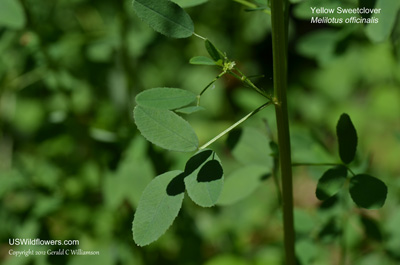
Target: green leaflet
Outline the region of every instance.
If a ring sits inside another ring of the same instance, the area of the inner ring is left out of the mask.
[[[366,29],[366,34],[371,41],[376,42],[381,42],[387,40],[389,37],[395,24],[396,18],[400,9],[400,1],[386,0],[377,0],[376,4],[374,8],[381,8],[380,14],[374,14],[373,16],[379,19],[379,23],[371,23],[366,26],[365,31]]]
[[[387,186],[380,180],[376,178],[366,174],[360,174],[351,178],[350,185],[350,194],[353,201],[360,207],[368,209],[376,209],[380,208],[384,205],[387,195]]]
[[[195,151],[198,147],[198,139],[194,131],[188,122],[170,110],[165,110],[140,106],[141,105],[135,107],[134,112],[134,116],[135,122],[139,130],[146,139],[154,144],[166,149],[175,151],[188,152]]]
[[[209,0],[171,0],[183,8],[191,7],[199,5],[207,2]]]
[[[184,190],[181,190],[170,188],[174,179],[179,179],[183,171],[170,171],[156,177],[146,188],[143,193],[134,217],[132,231],[133,229],[133,238],[137,245],[142,246],[148,245],[159,238],[171,225],[178,214],[181,207],[184,196]]]
[[[186,38],[191,36],[194,32],[194,26],[192,21],[189,15],[178,5],[168,0],[133,0],[133,7],[137,15],[145,22],[156,31],[166,36],[174,38]]]
[[[345,182],[346,181],[347,173],[347,169],[343,166],[340,166],[327,170],[319,180],[317,186],[316,193],[316,197],[320,200],[324,200],[328,199],[336,194],[341,188]]]
[[[357,143],[357,133],[355,128],[348,114],[344,113],[340,117],[336,129],[338,139],[339,149],[339,154],[342,161],[347,164],[353,161],[356,153]]]
[[[203,207],[210,207],[215,205],[222,191],[223,183],[223,170],[218,157],[213,150],[206,149],[201,151],[200,151],[190,158],[186,164],[185,169],[185,177],[184,181],[189,197],[197,204]]]
[[[251,165],[240,168],[232,173],[225,179],[222,193],[218,201],[218,204],[223,205],[227,205],[235,203],[245,198],[255,191],[260,184],[262,183],[263,179],[271,170],[263,166],[257,165]]]
[[[164,87],[162,88],[154,88],[146,90],[138,94],[135,99],[138,105],[145,107],[149,107],[161,109],[171,110],[180,108],[185,106],[193,102],[197,99],[197,95],[192,92],[186,90],[175,88],[168,88]]]
[[[198,56],[191,58],[189,62],[191,63],[189,64],[200,65],[210,65],[214,66],[217,65],[215,61],[214,62],[211,58],[204,56]]]
[[[225,57],[223,53],[216,48],[207,38],[205,41],[205,46],[207,51],[211,57],[215,62],[219,62],[217,61],[221,60],[223,61]]]
[[[15,29],[21,29],[25,26],[26,20],[25,14],[19,0],[1,0],[0,3],[0,27],[2,26],[9,27]]]

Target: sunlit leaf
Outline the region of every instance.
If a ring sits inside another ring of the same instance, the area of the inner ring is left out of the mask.
[[[191,7],[199,5],[207,2],[209,0],[171,0],[174,2],[179,5],[183,8]]]
[[[156,31],[160,33],[169,37],[176,38],[183,38],[190,37],[194,32],[194,26],[192,21],[189,15],[178,5],[168,0],[133,0],[133,6],[136,13],[143,21],[147,23]]]
[[[220,51],[207,39],[205,41],[205,46],[207,51],[213,60],[216,62],[220,60],[224,60],[224,54]]]
[[[376,209],[380,208],[384,205],[387,195],[387,187],[384,182],[376,178],[369,175],[364,174],[360,174],[353,177],[350,182],[350,193],[351,197],[356,204],[360,207],[370,209]]]
[[[19,0],[1,0],[0,3],[0,27],[2,26],[9,27],[15,29],[19,29],[23,28],[26,22],[26,19],[24,11],[22,6]]]
[[[319,179],[316,191],[316,195],[319,200],[325,200],[335,195],[341,188],[345,182],[346,181],[347,173],[347,169],[343,166],[340,166],[330,169],[324,173],[322,177]]]
[[[188,106],[190,107],[180,108],[182,109],[178,109],[175,111],[181,113],[186,114],[190,114],[200,111],[205,110],[205,108],[200,106]]]
[[[263,179],[271,170],[266,167],[261,166],[257,165],[252,165],[248,166],[242,167],[232,173],[225,179],[223,188],[222,193],[218,201],[218,204],[225,205],[232,204],[237,202],[245,198],[254,192],[257,188],[262,183]]]
[[[357,143],[357,133],[355,128],[348,114],[343,113],[340,117],[336,129],[338,139],[339,149],[339,154],[342,161],[347,164],[353,161],[356,153]]]
[[[198,146],[198,139],[194,131],[188,122],[170,110],[165,110],[140,106],[134,108],[134,116],[135,122],[139,130],[146,139],[156,145],[169,150],[187,152],[195,151]]]
[[[215,66],[216,65],[215,60],[214,62],[211,58],[204,56],[198,56],[191,58],[189,62],[192,64],[197,65],[211,65]]]
[[[178,178],[182,173],[182,171],[171,171],[156,177],[146,188],[143,193],[138,205],[133,222],[133,237],[135,242],[140,246],[144,246],[149,244],[158,239],[171,225],[178,214],[181,207],[184,196],[184,190],[170,192],[168,188],[173,179]]]
[[[223,185],[223,171],[220,160],[214,151],[206,149],[197,153],[188,160],[185,167],[185,171],[186,177],[184,178],[186,189],[190,198],[197,204],[203,207],[209,207],[215,205],[222,191]]]
[[[183,107],[193,102],[197,99],[197,95],[190,91],[176,88],[169,88],[164,87],[160,88],[154,88],[146,90],[138,94],[135,99],[138,105],[146,107],[149,107],[161,109],[167,109],[171,110]]]

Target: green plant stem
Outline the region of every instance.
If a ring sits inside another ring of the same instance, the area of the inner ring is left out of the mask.
[[[295,248],[295,236],[294,225],[293,202],[293,190],[292,175],[291,152],[287,100],[286,94],[287,90],[287,25],[288,15],[287,17],[288,0],[271,0],[272,43],[273,53],[274,87],[274,99],[276,115],[278,135],[279,154],[282,188],[282,204],[283,212],[284,240],[286,265],[296,265]]]
[[[272,104],[272,102],[267,102],[251,112],[238,121],[222,132],[216,136],[208,142],[199,148],[199,150],[205,149],[206,148],[210,145],[235,128],[248,119],[263,109]]]

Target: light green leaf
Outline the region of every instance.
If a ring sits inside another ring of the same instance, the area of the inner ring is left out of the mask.
[[[198,139],[194,131],[188,122],[170,110],[163,110],[154,108],[150,108],[141,106],[137,106],[134,110],[134,116],[135,122],[139,130],[147,140],[161,147],[169,150],[185,152],[190,152],[195,151],[198,147]]]
[[[176,112],[177,112],[185,114],[190,114],[200,111],[205,110],[205,108],[200,106],[191,106],[183,108],[176,110]]]
[[[340,117],[336,129],[338,139],[339,149],[339,154],[342,161],[347,164],[353,161],[355,157],[357,145],[357,133],[355,128],[348,114],[344,113]]]
[[[269,168],[258,165],[251,165],[240,168],[232,173],[225,179],[222,193],[218,201],[218,204],[223,205],[227,205],[235,203],[245,198],[255,191],[259,186],[262,182],[264,177],[268,175],[271,171]]]
[[[380,8],[381,10],[379,14],[374,14],[373,16],[380,20],[378,23],[370,23],[366,26],[365,30],[367,35],[371,41],[376,42],[381,42],[388,39],[390,35],[395,24],[396,19],[398,12],[400,9],[400,1],[386,0],[377,0],[375,8]]]
[[[149,107],[161,109],[166,109],[171,110],[180,108],[185,106],[193,102],[197,99],[197,95],[190,91],[176,88],[171,88],[163,87],[161,88],[154,88],[146,90],[138,94],[135,99],[137,104],[144,107]]]
[[[133,7],[137,15],[145,22],[156,31],[160,33],[169,37],[176,38],[186,38],[191,36],[194,32],[194,26],[192,21],[189,15],[178,5],[168,0],[133,0]]]
[[[191,7],[199,5],[207,2],[209,0],[171,0],[174,2],[179,5],[183,8]]]
[[[221,60],[223,61],[225,57],[223,53],[219,50],[207,39],[205,41],[205,46],[207,51],[211,57],[215,62],[219,62],[217,61]]]
[[[343,166],[340,166],[333,168],[326,171],[320,179],[319,179],[316,191],[316,197],[320,200],[325,200],[335,195],[341,188],[345,182],[346,181],[347,173],[347,169]]]
[[[218,157],[213,150],[206,149],[197,153],[188,160],[185,167],[185,184],[189,197],[197,204],[203,207],[210,207],[215,205],[222,191],[223,185],[223,170]]]
[[[182,171],[171,171],[156,177],[146,188],[143,193],[138,205],[133,222],[133,237],[135,242],[140,246],[144,246],[149,244],[158,239],[171,225],[178,214],[181,207],[184,196],[184,189],[171,187],[176,179],[181,179]]]
[[[273,152],[271,149],[268,137],[267,137],[266,133],[263,133],[256,129],[251,127],[245,127],[241,130],[236,132],[237,142],[234,146],[232,152],[233,155],[237,160],[246,165],[255,164],[271,168],[273,167],[273,159],[271,155]]]
[[[197,65],[210,65],[214,66],[216,65],[215,60],[214,62],[211,58],[204,56],[198,56],[191,58],[189,62],[192,64]]]
[[[21,29],[25,26],[26,20],[25,14],[22,6],[19,0],[1,0],[0,3],[0,27],[2,26],[9,27],[15,29]]]
[[[364,174],[360,174],[353,177],[350,182],[350,193],[351,197],[356,204],[360,207],[368,209],[376,209],[381,208],[384,204],[386,200],[387,194],[387,187],[384,182],[376,178],[369,175]]]

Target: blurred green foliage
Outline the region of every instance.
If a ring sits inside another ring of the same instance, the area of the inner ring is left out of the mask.
[[[131,230],[133,215],[142,191],[155,175],[176,168],[183,168],[189,155],[171,152],[166,153],[146,142],[139,134],[133,122],[134,97],[143,90],[155,87],[179,87],[198,93],[218,74],[217,69],[188,64],[190,57],[207,54],[201,41],[195,38],[172,40],[157,34],[136,17],[129,1],[59,0],[55,1],[1,0],[0,6],[0,259],[2,264],[205,264],[212,265],[235,264],[282,264],[282,234],[281,215],[273,179],[269,179],[249,197],[233,205],[203,209],[186,199],[174,224],[160,240],[145,248],[139,248],[133,242]],[[352,166],[356,172],[367,172],[384,180],[390,186],[386,204],[381,210],[367,211],[354,208],[343,211],[335,197],[321,204],[315,197],[317,180],[327,168],[295,168],[295,190],[297,251],[303,264],[334,264],[340,257],[339,239],[343,236],[351,265],[398,264],[400,260],[399,206],[400,188],[400,59],[398,1],[378,1],[390,6],[392,30],[377,36],[381,29],[359,25],[310,25],[307,1],[299,1],[291,10],[289,60],[289,99],[293,156],[294,162],[336,162],[337,152],[334,130],[338,116],[344,112],[349,113],[358,131],[360,152]],[[264,78],[255,80],[259,86],[272,91],[272,62],[270,28],[270,18],[262,12],[245,12],[243,7],[232,1],[210,0],[204,5],[186,8],[195,23],[195,31],[221,46],[247,75],[265,74]],[[257,94],[230,78],[222,78],[202,98],[203,111],[191,115],[190,120],[202,144],[261,104]],[[9,255],[9,250],[48,250],[49,246],[11,246],[8,241],[13,238],[78,239],[81,245],[70,248],[100,251],[100,256],[42,256],[16,257]],[[272,110],[266,109],[245,123],[256,135],[274,132],[275,119]],[[234,159],[237,155],[222,140],[213,145],[221,159],[227,176],[235,169],[243,166]],[[334,2],[349,7],[365,5],[367,1],[342,0]],[[189,6],[198,1],[177,1]],[[325,0],[327,6],[333,2]]]

